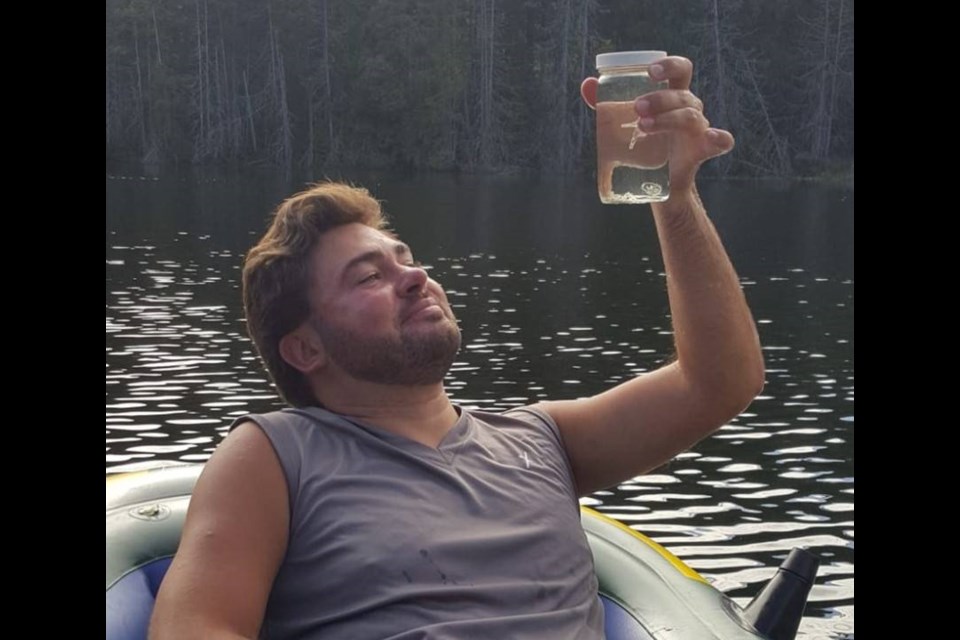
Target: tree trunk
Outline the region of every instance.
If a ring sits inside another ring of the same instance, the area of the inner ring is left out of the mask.
[[[292,169],[292,135],[287,98],[286,75],[283,57],[278,48],[277,57],[278,55],[278,72],[279,82],[278,86],[280,103],[280,111],[281,119],[280,123],[281,145],[281,165],[285,176],[289,176]]]
[[[725,129],[733,129],[738,123],[734,122],[728,92],[732,90],[727,73],[728,62],[725,48],[727,27],[725,17],[721,16],[720,0],[711,0],[712,17],[711,32],[715,58],[714,63],[715,85],[714,97],[716,106],[711,111],[711,121],[714,126]],[[711,163],[719,175],[724,176],[729,173],[731,166],[731,156],[728,154],[716,159]]]
[[[139,122],[140,139],[141,147],[141,155],[147,152],[147,145],[146,105],[144,98],[138,32],[136,24],[134,22],[134,38],[135,60],[137,83],[137,118]]]
[[[315,128],[314,123],[315,119],[313,95],[311,91],[307,93],[307,128],[308,132],[307,143],[307,147],[303,156],[303,163],[312,174],[314,164],[315,148]]]
[[[720,21],[720,17],[719,0],[712,0],[713,14],[713,32],[715,56],[715,68],[717,89],[716,90],[717,101],[716,120],[719,127],[724,128],[729,127],[725,92],[724,71],[724,58],[723,54]]]
[[[208,5],[207,0],[203,1],[203,55],[204,63],[203,67],[204,79],[203,106],[206,115],[205,118],[207,126],[206,131],[206,137],[204,141],[205,152],[209,153],[209,139],[212,133],[211,112],[211,96],[209,37],[208,10]]]
[[[580,66],[579,81],[585,79],[588,73],[587,62],[589,47],[590,12],[592,0],[581,0],[580,33]],[[576,100],[577,108],[576,133],[574,151],[574,161],[578,164],[583,158],[584,141],[589,133],[589,117],[590,113],[581,100]]]
[[[327,160],[333,158],[335,154],[333,108],[329,56],[329,40],[328,21],[327,0],[321,0],[322,10],[322,24],[321,24],[323,43],[323,62],[324,92],[324,104],[326,112],[326,119],[328,142],[328,147]]]
[[[495,0],[478,0],[477,41],[480,55],[479,74],[479,92],[478,163],[481,168],[490,168],[495,164],[496,150],[496,136],[494,120],[494,98],[493,94],[494,80]]]
[[[252,143],[253,151],[257,152],[257,140],[253,106],[249,86],[247,71],[245,67],[242,74],[245,96],[246,114],[250,131],[250,139]]]
[[[557,169],[562,173],[566,173],[569,165],[570,156],[569,143],[569,116],[568,93],[569,42],[571,5],[571,0],[562,0],[562,26],[560,30],[560,58],[556,80],[557,100],[555,104],[559,105],[558,117],[549,126],[556,126],[555,145],[555,150],[557,161]]]
[[[157,52],[157,63],[159,67],[163,65],[162,59],[158,25],[156,15],[156,11],[155,7],[152,7],[152,14],[154,30],[156,48]]]
[[[832,143],[833,125],[835,117],[836,108],[837,84],[839,75],[843,18],[844,4],[844,0],[839,0],[837,23],[834,54],[831,66],[831,77],[830,90],[827,113],[827,127],[824,145],[824,157],[828,157]]]
[[[106,71],[105,76],[105,83],[106,97],[105,101],[106,123],[106,146],[109,152],[112,139],[111,140],[112,124],[112,110],[111,89],[112,85],[111,81],[110,70],[109,56],[108,54],[105,67]]]
[[[202,37],[203,33],[201,19],[201,10],[200,6],[201,0],[196,0],[197,64],[197,84],[196,101],[199,119],[199,129],[194,141],[194,155],[195,161],[200,161],[203,157],[203,152],[206,136],[207,125],[204,104],[205,82],[203,48]]]
[[[753,88],[754,94],[762,114],[766,128],[766,136],[774,152],[774,158],[769,163],[770,170],[776,175],[785,175],[789,173],[790,167],[789,153],[784,140],[777,134],[768,110],[766,102],[762,94],[750,61],[744,59],[745,72],[749,79]]]
[[[282,170],[285,176],[290,177],[292,166],[292,148],[291,131],[286,91],[285,71],[283,57],[280,49],[272,19],[272,12],[268,4],[268,19],[270,54],[271,82],[272,86],[275,126],[273,149],[275,162]]]

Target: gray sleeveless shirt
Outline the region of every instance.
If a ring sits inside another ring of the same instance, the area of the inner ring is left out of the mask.
[[[316,407],[240,417],[233,425],[251,419],[265,432],[277,453],[288,483],[291,516],[288,548],[269,598],[262,635],[266,638],[411,640],[418,639],[494,640],[502,638],[591,639],[603,638],[603,614],[590,550],[582,529],[573,477],[557,427],[548,415],[528,407],[497,414],[461,409],[459,420],[436,449]]]

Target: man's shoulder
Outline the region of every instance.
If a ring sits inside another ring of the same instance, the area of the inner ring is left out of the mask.
[[[229,427],[228,432],[233,430],[245,422],[252,422],[263,428],[268,428],[278,426],[290,426],[292,427],[320,423],[340,422],[345,420],[344,416],[319,407],[285,407],[260,413],[248,413],[235,418]]]
[[[546,427],[553,431],[557,427],[552,417],[537,404],[511,407],[498,412],[472,408],[464,408],[470,415],[479,420],[491,422],[520,422],[540,428]]]
[[[549,437],[551,441],[562,446],[562,440],[556,423],[550,415],[539,406],[535,404],[512,407],[498,412],[481,409],[471,408],[463,408],[475,421],[488,426],[499,432],[512,431],[521,434],[536,434]]]

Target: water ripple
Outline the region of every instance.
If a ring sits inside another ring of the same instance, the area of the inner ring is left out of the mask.
[[[788,269],[764,265],[740,273],[761,335],[768,372],[765,390],[744,413],[652,474],[632,479],[580,500],[654,537],[740,602],[747,600],[794,546],[808,547],[821,557],[821,568],[798,638],[853,638],[854,472],[853,280],[793,264]],[[450,396],[462,405],[497,411],[542,400],[590,396],[665,364],[675,353],[659,249],[645,237],[628,251],[614,248],[619,240],[603,227],[592,228],[580,241],[590,251],[501,250],[475,246],[463,251],[427,246],[431,277],[445,284],[464,331],[464,345],[445,383]],[[216,233],[156,232],[137,238],[108,236],[106,323],[106,465],[108,472],[135,469],[154,460],[206,461],[236,416],[281,407],[245,336],[239,300],[239,266],[247,244],[261,227],[261,216],[249,225],[231,241]]]

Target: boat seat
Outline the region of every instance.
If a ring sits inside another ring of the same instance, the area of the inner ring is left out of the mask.
[[[149,622],[161,582],[172,561],[172,557],[162,557],[154,560],[126,574],[106,591],[106,640],[146,640]]]
[[[106,640],[146,640],[149,621],[161,582],[171,562],[172,557],[164,557],[152,561],[126,574],[106,592]],[[609,640],[653,640],[634,617],[627,612],[620,604],[604,595],[600,595],[605,615],[605,637]]]
[[[605,621],[604,630],[606,640],[655,640],[654,636],[650,635],[634,616],[629,613],[622,605],[601,593],[600,598],[604,608]]]

